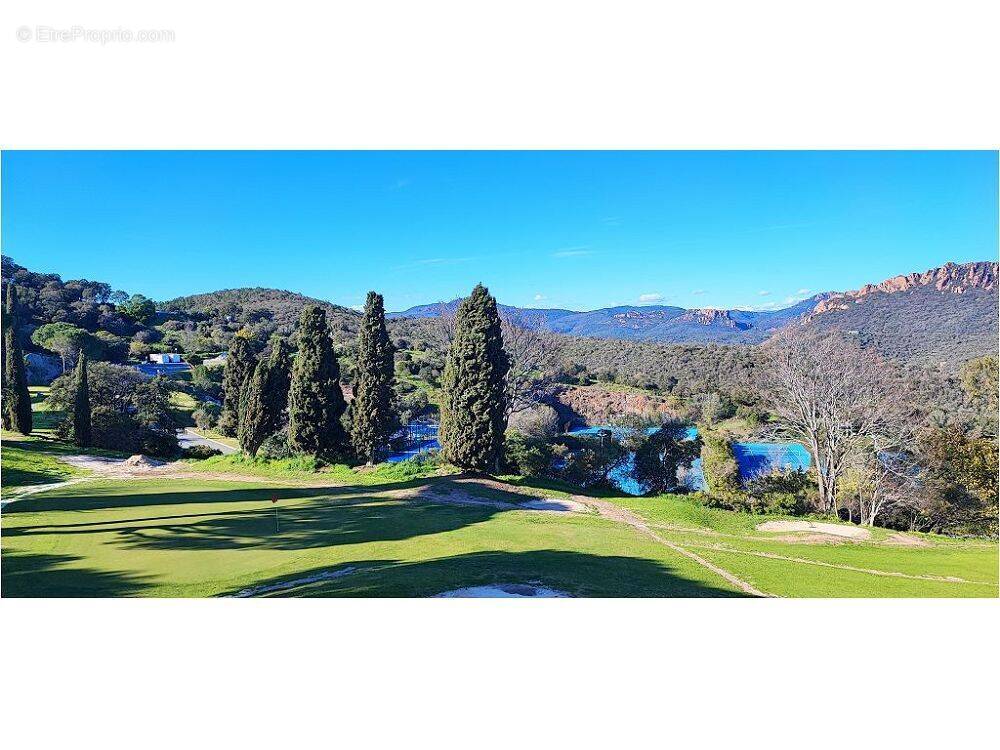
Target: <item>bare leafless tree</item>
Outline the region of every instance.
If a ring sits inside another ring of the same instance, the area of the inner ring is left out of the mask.
[[[455,333],[456,309],[451,306],[446,302],[439,302],[434,307],[434,317],[437,324],[435,327],[436,331],[442,351],[447,352],[454,338]]]
[[[851,476],[850,493],[858,511],[858,522],[863,525],[874,526],[881,515],[891,508],[911,507],[915,502],[918,492],[918,468],[915,457],[908,451],[903,434],[897,434],[893,440],[881,435],[874,438],[868,450],[853,457],[849,470]]]
[[[775,338],[763,348],[763,362],[755,381],[759,397],[775,419],[769,430],[773,436],[804,444],[812,456],[819,492],[820,509],[825,512],[836,512],[838,483],[850,465],[864,455],[879,455],[900,448],[901,430],[907,411],[904,390],[890,365],[871,350],[864,349],[854,341],[835,334],[815,335],[795,329],[786,334]]]
[[[528,409],[541,403],[555,377],[558,355],[558,346],[554,334],[545,329],[544,317],[520,311],[502,311],[501,323],[504,347],[510,362],[507,379],[508,397],[508,419],[512,414]]]

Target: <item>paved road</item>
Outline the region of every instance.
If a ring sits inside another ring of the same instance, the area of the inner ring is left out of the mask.
[[[179,444],[182,449],[196,445],[203,445],[220,451],[224,454],[231,454],[236,452],[236,449],[221,442],[204,437],[187,429],[183,429],[178,431],[177,435]]]

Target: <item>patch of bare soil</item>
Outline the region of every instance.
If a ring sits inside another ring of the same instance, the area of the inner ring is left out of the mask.
[[[122,466],[137,470],[142,470],[158,468],[163,466],[167,463],[144,455],[133,455],[123,461]]]
[[[588,506],[575,500],[563,499],[541,498],[535,495],[523,502],[504,501],[496,498],[482,497],[463,489],[462,485],[478,484],[513,495],[526,495],[526,493],[513,491],[517,489],[492,480],[460,479],[446,483],[436,483],[425,486],[394,491],[390,494],[394,497],[410,500],[428,500],[436,502],[464,505],[486,506],[506,510],[527,510],[561,512],[589,512]]]
[[[59,457],[61,461],[77,468],[90,471],[101,477],[118,479],[143,478],[197,479],[272,483],[287,484],[291,482],[250,475],[243,475],[224,472],[192,472],[184,462],[165,462],[145,456],[138,455],[125,459],[86,455]]]
[[[747,538],[757,541],[779,542],[796,544],[817,545],[837,545],[849,543],[853,540],[844,537],[820,533],[796,533],[762,537],[758,536]]]
[[[822,534],[854,540],[867,540],[870,536],[870,532],[866,528],[811,521],[775,521],[762,522],[756,526],[756,530],[768,532],[807,532],[813,535]]]
[[[926,540],[904,533],[899,532],[892,534],[884,540],[883,544],[898,546],[921,547],[927,547],[931,546]]]
[[[539,585],[531,584],[495,584],[462,588],[437,594],[434,598],[568,598],[569,594]]]
[[[170,464],[143,456],[133,456],[127,459],[113,458],[89,455],[64,456],[60,460],[77,468],[92,471],[97,474],[113,477],[126,477],[142,475],[165,473]]]

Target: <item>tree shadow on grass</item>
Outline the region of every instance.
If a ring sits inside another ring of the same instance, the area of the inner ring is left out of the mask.
[[[199,479],[181,480],[151,476],[135,480],[136,491],[123,494],[122,484],[76,488],[69,494],[57,494],[26,498],[11,506],[5,513],[35,513],[45,511],[81,511],[126,509],[150,506],[162,506],[196,504],[234,503],[276,499],[284,500],[323,496],[348,496],[368,492],[384,492],[421,487],[434,481],[427,479],[418,479],[373,486],[348,485],[324,487],[288,487],[262,486],[243,489],[213,490],[212,485],[227,482],[206,477],[204,489],[197,489],[160,492],[143,491],[145,482],[154,481],[182,484],[187,483],[196,484]]]
[[[263,490],[204,492],[193,493],[205,504],[243,503],[249,507],[182,513],[157,514],[145,517],[87,521],[85,514],[79,522],[9,526],[4,529],[5,536],[18,537],[93,534],[111,534],[116,536],[109,543],[128,549],[157,550],[219,550],[252,549],[296,550],[380,541],[395,541],[455,530],[488,520],[504,510],[487,505],[453,505],[436,501],[433,495],[422,496],[421,488],[406,499],[382,496],[384,487],[366,493],[355,488],[351,497],[339,498],[321,490]],[[131,506],[163,506],[163,495],[130,496]],[[271,503],[271,496],[282,497],[286,502]],[[10,507],[23,512],[22,502]],[[49,504],[33,510],[52,509]],[[83,497],[83,507],[88,508],[87,498]]]
[[[7,598],[46,597],[117,597],[141,595],[147,587],[147,577],[122,572],[97,570],[72,566],[72,564],[82,559],[76,556],[26,553],[5,553],[0,558],[0,596]]]
[[[241,595],[312,597],[427,597],[465,587],[504,584],[529,584],[547,587],[578,597],[740,597],[742,593],[686,578],[669,565],[658,561],[624,556],[605,556],[557,550],[538,550],[525,552],[478,552],[416,562],[370,560],[302,571],[297,574],[261,580],[250,589],[233,590],[223,595]]]

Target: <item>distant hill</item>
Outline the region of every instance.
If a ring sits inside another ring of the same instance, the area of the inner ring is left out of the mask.
[[[997,353],[998,346],[1000,307],[998,303],[998,262],[977,262],[964,264],[950,264],[924,272],[899,276],[853,291],[831,295],[817,305],[803,321],[803,325],[821,330],[839,330],[857,337],[863,345],[875,347],[885,355],[905,361],[928,365],[952,365],[973,357]]]
[[[360,317],[359,313],[351,309],[289,291],[269,288],[237,288],[181,297],[156,303],[161,316],[168,319],[175,316],[222,323],[254,325],[263,323],[268,328],[289,331],[295,327],[303,308],[309,305],[318,305],[324,308],[336,339],[345,341],[356,334]]]
[[[844,332],[894,358],[922,364],[956,364],[969,358],[997,352],[998,326],[998,263],[986,261],[962,264],[951,263],[924,272],[898,276],[851,291],[821,293],[778,311],[690,309],[668,306],[620,306],[584,312],[501,306],[501,311],[532,327],[579,337],[615,339],[650,343],[753,344],[762,342],[778,330],[798,325]],[[460,300],[446,303],[423,305],[390,315],[395,318],[427,318],[454,312]]]
[[[558,309],[522,308],[500,305],[501,312],[522,322],[531,327],[574,336],[674,343],[756,343],[765,339],[775,330],[811,311],[828,294],[819,294],[784,309],[773,311],[689,309],[672,306],[620,306],[583,312]],[[455,313],[460,299],[444,303],[422,305],[389,315],[393,318],[426,318]]]

